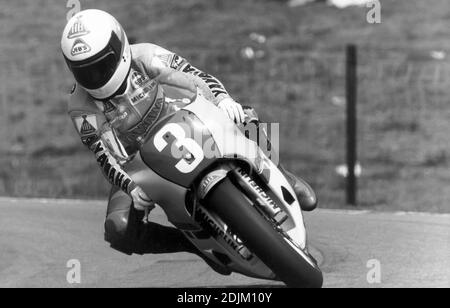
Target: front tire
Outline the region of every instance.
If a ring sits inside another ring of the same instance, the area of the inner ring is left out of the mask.
[[[319,269],[312,266],[298,254],[261,214],[253,207],[250,200],[231,182],[228,177],[220,183],[216,185],[206,197],[207,207],[213,211],[223,220],[254,254],[272,270],[277,276],[281,280],[289,287],[321,288],[323,281],[323,276]]]

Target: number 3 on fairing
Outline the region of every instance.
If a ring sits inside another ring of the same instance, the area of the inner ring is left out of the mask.
[[[187,161],[186,158],[181,158],[181,160],[175,165],[176,169],[183,173],[190,173],[202,162],[204,158],[204,154],[202,148],[194,140],[190,138],[186,138],[186,134],[182,127],[175,123],[169,123],[156,133],[154,139],[154,144],[157,150],[161,152],[167,147],[168,143],[164,137],[169,133],[175,138],[173,146],[180,151],[177,154],[181,153],[182,148],[193,156],[193,161]],[[172,156],[176,157],[179,155],[176,155],[172,152]],[[175,148],[172,146],[172,150]]]

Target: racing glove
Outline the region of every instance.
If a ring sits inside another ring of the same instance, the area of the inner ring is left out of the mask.
[[[242,106],[231,98],[227,97],[219,102],[218,107],[233,121],[237,124],[239,124],[244,123],[245,119],[245,114]]]
[[[139,211],[144,211],[148,212],[155,208],[154,202],[150,199],[144,191],[138,186],[136,186],[130,193],[130,195],[133,200],[134,208]]]

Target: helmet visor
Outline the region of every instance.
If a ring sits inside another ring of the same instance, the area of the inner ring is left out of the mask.
[[[77,66],[75,65],[71,65],[71,69],[75,78],[79,84],[85,88],[90,89],[97,89],[105,85],[111,78],[114,75],[118,62],[117,58],[113,51],[111,51],[102,57],[89,63],[82,65]]]
[[[78,83],[83,87],[92,90],[100,88],[107,84],[108,82],[113,76],[121,60],[121,55],[123,51],[123,45],[121,41],[113,31],[110,40],[106,47],[100,52],[92,58],[82,61],[76,62],[65,58],[68,65]]]

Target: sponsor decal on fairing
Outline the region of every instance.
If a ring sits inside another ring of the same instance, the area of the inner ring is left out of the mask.
[[[222,228],[206,211],[199,206],[196,209],[195,217],[196,219],[204,229],[211,233],[212,236],[217,239],[221,238],[240,256],[247,261],[251,260],[253,257],[252,253],[244,246],[242,242],[237,236],[233,234],[228,230],[226,225],[224,225],[226,229]]]

